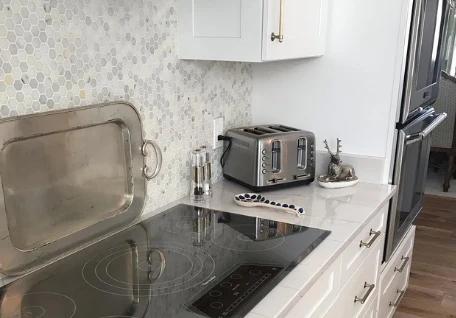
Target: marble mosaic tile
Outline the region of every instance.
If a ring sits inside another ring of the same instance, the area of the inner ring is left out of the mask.
[[[145,137],[156,140],[163,150],[164,162],[160,175],[148,184],[148,198],[147,209],[156,208],[187,194],[189,190],[189,151],[196,146],[211,143],[213,119],[224,115],[226,129],[251,124],[252,65],[248,64],[223,62],[184,61],[177,58],[177,21],[176,0],[1,0],[0,5],[0,118],[88,105],[109,101],[125,100],[135,104],[143,120]],[[216,163],[222,153],[220,148],[214,154],[214,181],[221,179],[221,167]]]

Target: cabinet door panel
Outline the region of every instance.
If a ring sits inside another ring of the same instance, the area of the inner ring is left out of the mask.
[[[323,55],[325,49],[328,7],[328,0],[265,0],[264,15],[265,26],[263,32],[263,61],[271,60],[290,59]],[[271,41],[271,33],[278,34],[281,14],[281,1],[284,1],[284,12],[283,17],[284,33],[283,31],[284,39],[282,43],[277,40]]]
[[[183,59],[210,60],[261,62],[263,20],[263,0],[178,0],[179,58]]]

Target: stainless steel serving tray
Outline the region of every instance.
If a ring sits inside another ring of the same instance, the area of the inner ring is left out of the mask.
[[[151,141],[143,142],[141,120],[134,107],[127,103],[110,103],[62,111],[12,118],[0,122],[0,239],[0,272],[10,275],[21,274],[72,252],[96,240],[127,227],[139,217],[142,211],[146,194],[146,180],[155,176],[161,165],[161,155],[157,146]],[[146,147],[151,143],[157,154],[157,168],[153,174],[145,165]]]

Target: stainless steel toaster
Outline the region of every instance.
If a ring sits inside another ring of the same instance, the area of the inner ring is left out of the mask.
[[[313,182],[315,177],[315,135],[311,132],[281,125],[263,125],[259,126],[245,127],[228,130],[226,136],[231,138],[231,148],[226,153],[223,173],[226,178],[244,185],[256,192],[289,185],[306,184]]]

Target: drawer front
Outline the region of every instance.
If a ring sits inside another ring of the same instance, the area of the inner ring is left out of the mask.
[[[357,270],[361,264],[372,250],[373,245],[380,241],[384,242],[388,209],[388,203],[381,210],[361,232],[357,236],[349,245],[344,252],[342,258],[342,275],[341,286],[343,286]]]
[[[411,254],[413,250],[415,231],[415,226],[412,226],[409,231],[405,236],[401,243],[391,257],[387,265],[383,271],[381,275],[381,284],[383,289],[386,289],[395,277],[395,276],[399,275],[404,264],[408,264],[411,263]]]
[[[327,309],[329,305],[334,302],[340,290],[340,280],[341,258],[339,257],[331,266],[318,280],[289,313],[285,318],[320,318]]]
[[[363,315],[359,317],[366,318],[377,318],[377,307],[378,297],[379,299],[378,294],[374,299],[373,303],[371,305]],[[382,317],[380,316],[378,316],[378,317]]]
[[[373,303],[377,303],[375,296],[378,295],[378,286],[379,268],[384,245],[379,241],[373,245],[371,252],[364,261],[351,279],[339,294],[336,301],[324,317],[330,318],[349,317],[361,317]]]
[[[392,317],[395,311],[407,288],[408,284],[411,266],[415,229],[415,227],[412,227],[392,257],[387,266],[381,275],[380,280],[380,295],[381,295],[379,303],[379,317]]]

